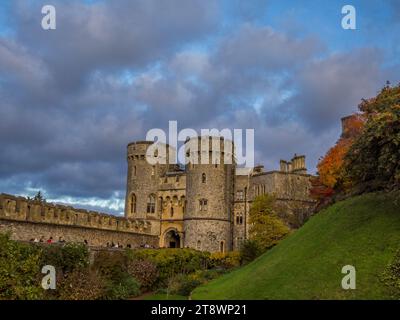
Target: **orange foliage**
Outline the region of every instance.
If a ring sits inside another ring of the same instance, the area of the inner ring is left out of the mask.
[[[310,179],[311,185],[310,194],[311,198],[320,201],[333,195],[334,194],[334,190],[332,188],[328,187],[322,183],[318,177],[314,177]]]
[[[344,119],[343,124],[343,130],[341,138],[337,142],[335,146],[331,148],[318,164],[317,167],[319,175],[319,179],[321,183],[330,188],[336,188],[340,179],[345,188],[351,181],[343,181],[342,169],[344,162],[344,157],[355,140],[360,134],[362,132],[364,125],[364,116],[357,114]]]
[[[330,149],[324,157],[318,164],[317,167],[319,174],[321,182],[325,185],[331,188],[334,188],[341,176],[341,170],[343,166],[344,158],[352,143],[352,139],[340,139],[335,146]]]

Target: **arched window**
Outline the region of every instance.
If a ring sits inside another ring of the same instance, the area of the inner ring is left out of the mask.
[[[130,212],[133,213],[131,214],[136,213],[136,196],[135,194],[131,194],[130,205]]]
[[[206,183],[206,174],[204,173],[202,173],[202,183]]]
[[[133,168],[133,175],[136,176],[137,172],[137,168],[135,165]]]
[[[197,247],[196,248],[197,250],[201,250],[201,242],[199,239],[197,242]]]
[[[170,216],[173,217],[174,213],[174,209],[172,206],[170,209]]]
[[[208,203],[207,199],[200,199],[199,202],[199,207],[200,211],[207,211],[207,207]]]
[[[237,213],[236,218],[236,224],[239,225],[243,224],[243,214],[241,213]]]
[[[224,253],[225,251],[225,241],[220,241],[220,252]]]
[[[147,206],[147,213],[151,213],[154,214],[155,212],[155,196],[156,195],[152,194],[148,197]]]

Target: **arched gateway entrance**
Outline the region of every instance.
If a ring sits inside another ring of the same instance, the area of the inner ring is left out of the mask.
[[[180,248],[181,244],[181,238],[179,234],[176,229],[171,229],[165,233],[164,243],[166,248]]]

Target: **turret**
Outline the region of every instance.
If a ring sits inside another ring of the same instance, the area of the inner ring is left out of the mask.
[[[184,223],[185,242],[185,247],[189,247],[212,252],[220,251],[224,252],[232,249],[233,196],[234,189],[235,163],[232,150],[233,146],[232,142],[219,137],[197,137],[187,140],[185,144],[186,156],[189,162],[186,166],[187,179],[186,182],[187,208]]]
[[[125,217],[130,218],[153,218],[157,216],[158,212],[157,195],[159,178],[164,175],[168,167],[168,146],[166,146],[166,153],[160,155],[156,154],[154,155],[160,158],[160,163],[150,163],[148,156],[148,150],[154,143],[150,141],[140,141],[130,143],[127,147],[128,172],[127,177],[127,188],[125,206]]]

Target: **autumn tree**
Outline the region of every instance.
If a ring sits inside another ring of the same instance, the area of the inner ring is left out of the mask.
[[[256,197],[250,209],[249,214],[250,223],[249,236],[250,240],[255,242],[263,250],[269,249],[275,245],[289,233],[289,229],[278,216],[274,210],[275,198],[270,195],[267,194]]]
[[[400,84],[392,88],[388,83],[379,93],[376,97],[367,100],[363,100],[359,106],[360,111],[365,115],[366,119],[365,127],[361,134],[351,146],[346,155],[345,160],[345,171],[347,178],[352,180],[357,185],[363,185],[368,186],[370,190],[375,188],[398,188],[400,185]]]
[[[319,180],[322,184],[331,189],[340,188],[346,189],[350,187],[351,181],[344,175],[344,160],[347,153],[354,142],[361,133],[362,133],[364,125],[364,118],[363,114],[355,114],[342,119],[343,127],[341,136],[336,145],[331,148],[318,164],[317,167],[319,176]]]

